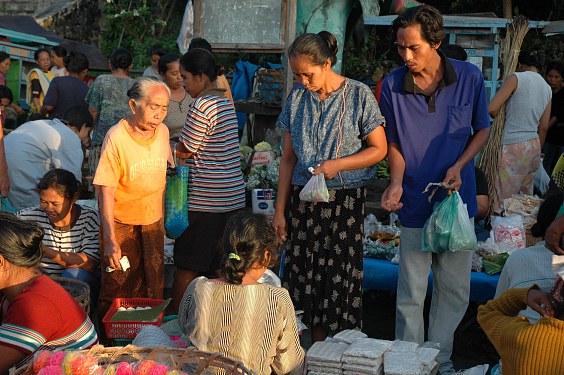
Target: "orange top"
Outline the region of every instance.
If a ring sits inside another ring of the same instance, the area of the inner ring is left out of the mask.
[[[96,185],[112,187],[116,187],[114,202],[114,219],[118,222],[131,225],[148,225],[156,222],[163,217],[163,201],[166,179],[167,159],[170,151],[168,128],[162,123],[156,128],[154,136],[148,140],[138,140],[129,133],[126,120],[122,120],[108,131],[103,144],[99,164],[93,182]]]

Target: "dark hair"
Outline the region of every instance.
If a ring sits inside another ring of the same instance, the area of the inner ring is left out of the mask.
[[[528,51],[524,50],[519,53],[518,60],[519,63],[529,66],[533,66],[537,68],[539,71],[542,69],[542,65],[538,56],[538,52],[536,51]]]
[[[0,86],[0,99],[7,98],[10,100],[10,105],[13,101],[13,94],[11,90],[7,86],[1,85]]]
[[[75,194],[79,191],[80,184],[73,173],[64,169],[52,169],[47,172],[39,181],[37,185],[37,190],[40,192],[47,189],[52,188],[60,195],[66,198],[73,198]]]
[[[337,61],[338,46],[336,37],[328,31],[322,31],[317,34],[309,33],[303,34],[299,36],[293,41],[288,50],[289,57],[299,55],[307,57],[313,65],[320,66],[326,63],[328,59],[331,61],[331,66],[335,65]]]
[[[0,51],[0,62],[2,62],[7,59],[10,59],[10,55],[3,51]]]
[[[564,192],[559,190],[552,193],[548,194],[545,199],[541,204],[537,216],[537,220],[535,224],[531,227],[531,234],[536,237],[544,237],[546,230],[555,219],[562,204],[564,200]]]
[[[227,257],[225,265],[222,271],[223,276],[231,283],[236,284],[241,284],[243,278],[247,271],[251,269],[252,265],[257,262],[266,267],[271,267],[276,263],[279,240],[273,227],[265,215],[252,213],[247,211],[242,211],[232,216],[229,220],[226,226],[223,238],[223,245],[225,253]],[[264,256],[266,250],[270,255],[270,259],[267,264]],[[231,252],[239,258],[235,259],[228,256]]]
[[[161,57],[158,63],[158,70],[160,74],[165,74],[168,70],[168,64],[178,60],[180,59],[180,55],[176,53],[167,53]]]
[[[546,73],[549,74],[547,73],[551,70],[556,70],[561,76],[564,81],[564,63],[560,61],[552,61],[548,63],[546,67]]]
[[[153,55],[157,55],[160,57],[165,56],[163,55],[167,54],[167,51],[159,45],[153,45],[149,48],[148,52],[148,56],[150,57]]]
[[[54,52],[56,56],[64,58],[67,56],[67,52],[66,48],[60,45],[59,45],[51,48],[51,51]]]
[[[94,123],[92,116],[89,110],[88,105],[84,104],[80,104],[72,107],[66,110],[63,116],[64,120],[71,126],[77,128],[79,131],[84,126],[92,128]]]
[[[421,35],[423,39],[433,46],[436,45],[442,41],[446,35],[443,26],[443,15],[435,8],[428,5],[421,5],[415,7],[409,8],[398,16],[392,23],[392,28],[394,35],[397,35],[397,31],[401,28],[405,28],[414,25],[419,24],[421,28]]]
[[[34,60],[36,60],[36,62],[39,58],[39,56],[42,52],[46,52],[48,55],[50,51],[45,48],[38,48],[34,53]]]
[[[38,224],[33,221],[27,221],[21,220],[12,214],[4,212],[0,212],[0,255],[4,257],[7,261],[14,265],[27,268],[36,266],[42,258],[41,244],[44,234],[43,230]]]
[[[448,58],[450,58],[462,61],[466,61],[468,57],[467,53],[464,48],[458,45],[454,44],[449,44],[447,45],[441,45],[440,49],[441,49]]]
[[[76,73],[80,73],[85,70],[89,69],[89,61],[86,55],[80,52],[72,51],[68,55],[64,57],[63,61],[66,68],[68,72]]]
[[[200,37],[196,37],[191,40],[191,41],[189,45],[188,50],[199,48],[207,50],[212,53],[212,48],[210,43],[205,39]]]
[[[127,95],[130,99],[139,100],[145,99],[148,96],[150,88],[156,86],[160,86],[165,87],[170,95],[170,90],[166,84],[158,78],[151,76],[140,76],[135,79],[130,89],[127,91]]]
[[[194,75],[205,74],[211,82],[215,81],[217,77],[224,74],[224,68],[216,63],[215,59],[212,53],[205,49],[199,48],[194,48],[183,55],[180,59],[180,64],[182,68]]]
[[[118,48],[111,53],[110,59],[111,69],[122,69],[126,70],[131,66],[133,59],[131,53],[127,49],[123,48]]]

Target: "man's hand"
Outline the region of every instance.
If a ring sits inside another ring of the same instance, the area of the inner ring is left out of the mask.
[[[548,247],[554,254],[559,255],[564,255],[564,250],[562,240],[564,232],[564,215],[552,222],[545,232],[545,242]]]
[[[403,189],[401,184],[392,182],[384,191],[381,197],[381,207],[388,211],[397,211],[403,207],[403,203],[400,202],[403,193]]]
[[[461,176],[460,173],[461,171],[459,167],[455,165],[452,166],[452,167],[447,170],[446,175],[443,181],[442,182],[447,185],[449,186],[449,190],[451,191],[455,191],[459,190],[459,189],[462,184]]]

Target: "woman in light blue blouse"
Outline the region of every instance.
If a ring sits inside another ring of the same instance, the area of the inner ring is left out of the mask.
[[[374,165],[385,157],[387,149],[383,127],[384,120],[374,96],[366,85],[339,75],[332,68],[336,61],[337,45],[336,38],[329,32],[323,31],[318,34],[305,34],[298,37],[289,48],[290,66],[299,85],[291,92],[276,125],[284,132],[284,149],[280,166],[279,186],[273,225],[282,239],[287,239],[284,284],[289,290],[296,308],[304,311],[304,322],[311,327],[314,341],[323,340],[327,334],[350,328],[361,328],[363,253],[362,241],[366,185],[375,175]],[[299,193],[312,175],[307,169],[314,167],[314,174],[324,174],[330,197],[328,203],[315,203],[300,201]],[[289,220],[285,217],[286,207],[290,209]]]

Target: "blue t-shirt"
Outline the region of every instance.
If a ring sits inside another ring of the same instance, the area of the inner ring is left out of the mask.
[[[85,98],[89,88],[84,81],[78,78],[70,76],[64,76],[62,77],[56,77],[52,80],[43,102],[43,105],[53,106],[55,107],[50,114],[50,118],[63,118],[63,116],[67,110],[77,105],[86,105]]]
[[[430,203],[427,194],[421,194],[429,182],[442,182],[447,171],[458,159],[465,149],[473,133],[481,129],[488,128],[490,123],[483,76],[478,68],[470,63],[448,59],[441,55],[445,72],[442,84],[431,99],[420,93],[414,94],[412,77],[405,66],[397,69],[387,76],[383,83],[380,101],[380,108],[386,120],[386,135],[388,142],[398,144],[405,160],[405,171],[403,179],[403,194],[401,200],[403,207],[398,214],[401,224],[406,227],[421,228],[432,212],[434,204],[444,199],[447,193],[441,188],[436,194]],[[459,191],[463,201],[467,206],[470,218],[477,214],[476,190],[473,160],[461,170],[462,185]]]
[[[293,171],[292,184],[298,186],[304,186],[312,176],[308,169],[324,161],[349,156],[367,148],[366,137],[380,125],[385,124],[374,96],[367,85],[357,81],[346,78],[344,84],[338,89],[333,92],[324,100],[320,100],[318,94],[307,90],[300,84],[295,87],[289,95],[287,100],[277,121],[277,126],[284,131],[288,131],[291,135],[293,149],[297,157],[297,161]],[[326,181],[328,189],[358,188],[365,185],[375,176],[375,166],[367,168],[343,171],[333,179]]]

